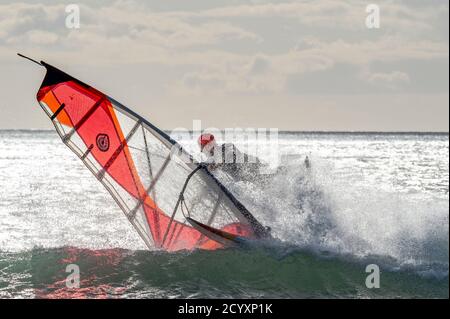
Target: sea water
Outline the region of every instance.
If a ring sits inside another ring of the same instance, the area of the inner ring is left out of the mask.
[[[279,132],[277,146],[283,168],[262,185],[254,181],[234,181],[218,176],[263,224],[271,227],[274,240],[266,245],[252,249],[229,249],[218,251],[200,251],[171,253],[148,250],[108,193],[82,163],[60,140],[55,131],[0,131],[0,298],[51,298],[63,297],[120,298],[153,298],[202,297],[241,298],[264,297],[287,298],[368,298],[415,297],[448,298],[449,224],[449,134],[327,133]],[[380,270],[380,288],[367,288],[367,265],[376,265]],[[67,288],[68,265],[76,265],[80,271],[80,288]],[[195,137],[186,136],[182,142],[191,152],[196,152]],[[307,154],[312,166],[307,170],[303,162]]]

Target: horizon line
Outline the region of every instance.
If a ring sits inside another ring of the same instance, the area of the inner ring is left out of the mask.
[[[395,131],[387,131],[365,130],[350,130],[346,131],[342,130],[291,130],[288,129],[284,130],[278,130],[278,132],[283,133],[305,133],[314,134],[312,133],[321,134],[436,134],[449,135],[449,131]],[[7,129],[0,128],[0,132],[5,132],[9,131],[14,132],[23,131],[46,132],[51,132],[56,130],[52,129],[28,128]],[[201,131],[186,130],[187,132],[192,133],[196,132],[200,133]],[[167,132],[171,132],[171,129],[162,129],[162,131]],[[220,129],[220,131],[224,131],[224,129]]]

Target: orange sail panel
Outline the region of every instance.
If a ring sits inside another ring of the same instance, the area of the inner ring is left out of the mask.
[[[47,69],[47,74],[37,95],[37,99],[52,121],[63,142],[76,154],[107,189],[133,225],[149,248],[160,248],[170,251],[199,248],[206,249],[214,249],[221,248],[223,244],[206,237],[186,222],[186,213],[202,221],[209,226],[229,232],[235,235],[250,238],[258,237],[264,229],[244,207],[203,167],[199,167],[183,149],[160,130],[138,115],[106,95],[63,72],[43,62],[42,63]]]

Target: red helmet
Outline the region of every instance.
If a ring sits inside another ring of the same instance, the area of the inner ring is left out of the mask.
[[[206,145],[215,140],[214,135],[213,135],[209,133],[204,133],[200,135],[198,139],[198,143],[201,149],[203,149]]]

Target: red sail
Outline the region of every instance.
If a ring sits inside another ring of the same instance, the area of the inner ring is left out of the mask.
[[[192,161],[191,157],[163,132],[130,110],[106,95],[51,66],[42,62],[47,69],[47,74],[37,95],[38,101],[51,119],[63,141],[84,163],[111,194],[149,248],[160,248],[170,251],[199,248],[206,249],[216,249],[223,246],[218,242],[206,237],[187,223],[184,217],[186,212],[209,226],[243,237],[254,237],[262,227],[241,204],[204,168],[194,171],[198,164]],[[179,202],[181,192],[183,201]]]

